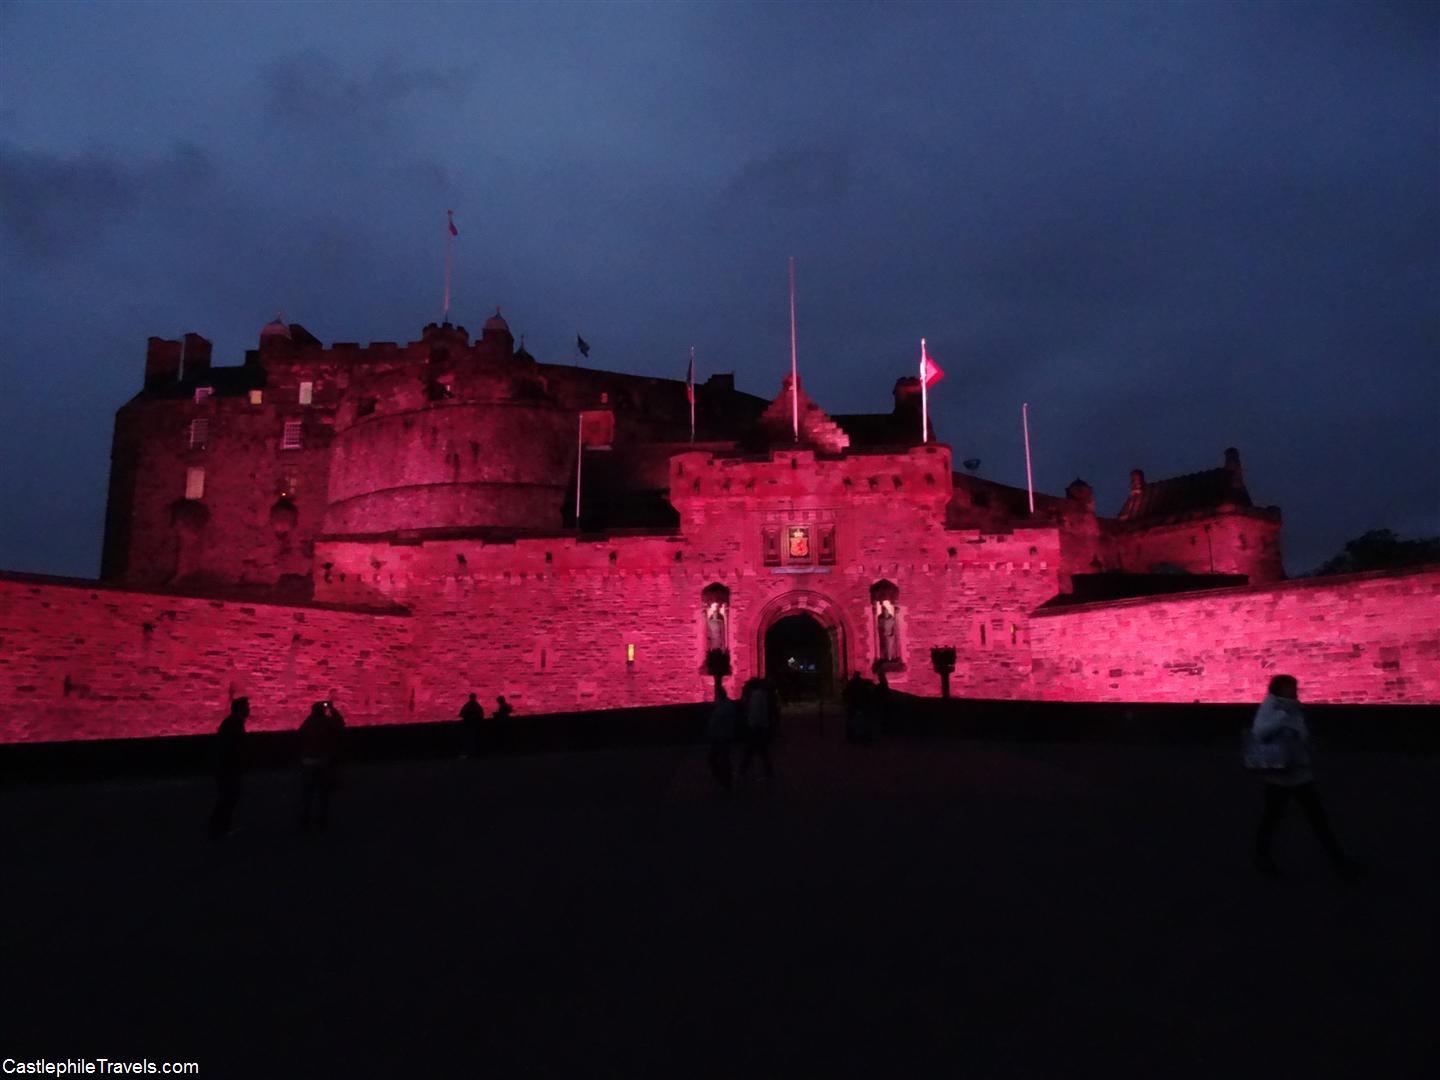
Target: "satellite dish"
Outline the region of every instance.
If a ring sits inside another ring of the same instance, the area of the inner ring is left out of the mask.
[[[962,462],[964,468],[973,474],[978,469],[981,463],[981,459],[975,458],[967,459]]]

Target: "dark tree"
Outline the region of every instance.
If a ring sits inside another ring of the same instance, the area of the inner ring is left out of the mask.
[[[1391,529],[1381,529],[1370,531],[1346,543],[1343,550],[1313,571],[1311,576],[1324,576],[1385,569],[1393,569],[1440,563],[1440,537],[1401,540]]]

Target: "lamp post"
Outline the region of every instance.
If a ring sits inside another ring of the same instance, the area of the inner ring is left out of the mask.
[[[950,699],[950,677],[956,667],[956,649],[952,646],[946,647],[932,647],[931,652],[932,667],[941,678],[941,696],[945,699]]]

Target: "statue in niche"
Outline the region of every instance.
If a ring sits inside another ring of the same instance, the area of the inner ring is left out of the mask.
[[[706,651],[727,650],[727,605],[723,602],[713,601],[707,604],[705,613],[706,629]]]
[[[899,660],[895,604],[891,600],[885,599],[876,601],[876,625],[880,660],[888,662]]]

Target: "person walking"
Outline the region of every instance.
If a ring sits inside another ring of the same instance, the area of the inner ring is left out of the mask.
[[[733,746],[740,717],[738,708],[722,685],[716,687],[715,700],[708,717],[707,732],[710,745],[708,759],[713,777],[722,790],[729,790],[733,784]]]
[[[232,700],[229,712],[218,728],[215,741],[215,773],[217,785],[217,799],[210,818],[210,836],[218,840],[239,831],[233,824],[233,814],[242,792],[242,784],[245,726],[250,710],[248,698],[242,696]]]
[[[462,739],[463,747],[462,756],[467,757],[478,755],[480,748],[482,727],[485,716],[485,711],[478,701],[477,694],[472,692],[460,709],[458,715],[462,725]]]
[[[341,739],[344,727],[343,717],[330,700],[315,703],[299,730],[301,763],[300,830],[307,831],[313,813],[318,827],[323,829],[328,821],[330,800],[338,779],[338,764]]]
[[[845,737],[847,742],[853,743],[859,741],[863,732],[871,689],[869,682],[862,677],[857,669],[846,683],[842,692],[842,701],[845,712]]]
[[[1281,674],[1271,679],[1266,696],[1259,706],[1250,731],[1246,752],[1246,766],[1260,773],[1264,781],[1264,807],[1254,844],[1254,864],[1263,873],[1272,875],[1280,873],[1272,853],[1273,837],[1290,801],[1298,802],[1337,873],[1348,879],[1357,875],[1362,868],[1345,853],[1331,827],[1315,781],[1312,744],[1304,710],[1298,698],[1298,681],[1294,676]]]
[[[740,766],[741,778],[748,778],[752,759],[758,756],[763,768],[762,778],[767,781],[773,779],[773,766],[770,749],[776,718],[776,704],[774,692],[766,680],[757,678],[750,681],[742,695],[741,708],[744,718],[744,738]]]

